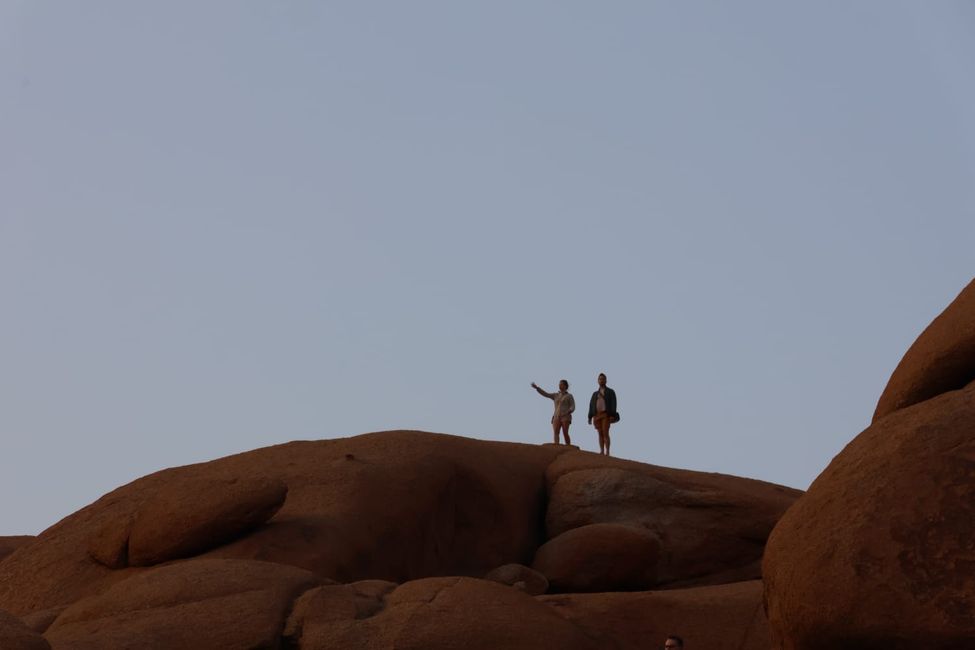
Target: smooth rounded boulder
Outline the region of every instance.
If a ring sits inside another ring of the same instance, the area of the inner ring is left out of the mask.
[[[848,444],[781,520],[769,538],[764,561],[765,598],[774,647],[784,650],[822,650],[840,648],[926,649],[945,650],[971,647],[975,640],[975,400],[975,384],[898,410],[875,422]]]
[[[238,560],[189,560],[142,571],[96,595],[81,600],[66,609],[44,633],[55,648],[83,650],[162,648],[220,648],[224,650],[279,647],[281,629],[294,600],[302,593],[319,585],[319,579],[307,571],[274,563]]]
[[[931,322],[907,351],[893,372],[877,404],[873,418],[873,422],[895,411],[931,398],[942,393],[963,388],[975,379],[975,280],[972,280],[945,310]]]
[[[128,564],[132,566],[150,566],[174,559],[191,556],[226,543],[262,524],[275,514],[284,502],[288,491],[286,484],[280,480],[266,477],[193,475],[180,477],[168,484],[139,510],[131,523],[127,548]]]
[[[660,553],[660,540],[652,533],[644,529],[618,524],[592,524],[570,530],[548,541],[537,550],[532,567],[546,577],[552,591],[571,592],[620,591],[647,589],[655,584]]]

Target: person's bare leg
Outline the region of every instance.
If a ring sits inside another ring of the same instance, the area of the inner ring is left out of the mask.
[[[554,444],[559,445],[559,440],[560,422],[557,420],[553,420],[552,423],[553,432]]]
[[[561,427],[565,442],[566,445],[571,445],[571,440],[569,435],[569,431],[570,423],[562,423]]]
[[[602,417],[599,422],[600,453],[604,455],[609,455],[609,421],[608,417]]]

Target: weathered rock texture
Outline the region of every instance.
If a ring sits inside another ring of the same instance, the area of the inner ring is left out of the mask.
[[[709,650],[766,650],[770,647],[767,621],[762,606],[762,583],[757,580],[713,586],[646,592],[546,595],[537,599],[554,608],[556,612],[582,629],[601,649],[620,650],[642,650],[662,647],[666,635],[675,634],[682,636],[688,649],[705,648]]]
[[[50,650],[50,645],[41,635],[32,630],[20,619],[7,612],[0,610],[0,649],[5,650]]]
[[[27,544],[36,538],[33,536],[24,535],[22,536],[0,536],[0,561],[12,553],[18,548]]]
[[[959,295],[923,332],[906,353],[896,368],[878,402],[874,416],[874,421],[895,411],[931,398],[945,392],[962,388],[975,379],[975,279]]]
[[[775,520],[799,494],[796,490],[735,477],[660,468],[598,456],[563,446],[489,442],[414,431],[390,431],[338,440],[288,443],[190,466],[164,470],[125,485],[56,524],[0,562],[0,605],[44,633],[55,649],[152,647],[167,648],[298,647],[429,648],[608,647],[531,595],[544,592],[549,579],[565,590],[643,589],[659,585],[710,584],[754,577],[765,538]],[[492,580],[478,579],[497,568]]]
[[[303,649],[338,648],[417,650],[441,649],[476,650],[559,648],[565,650],[595,650],[599,647],[577,626],[557,615],[551,608],[518,590],[491,581],[462,577],[426,578],[407,583],[386,594],[381,601],[363,611],[356,603],[357,589],[342,587],[326,587],[298,604],[286,631],[290,642]]]
[[[972,334],[975,330],[975,294],[972,285],[924,332],[898,367],[878,407],[878,418],[842,451],[779,522],[768,541],[764,563],[765,598],[773,646],[787,650],[850,648],[894,650],[923,647],[941,650],[975,648],[975,384],[970,382]]]
[[[85,650],[163,648],[219,648],[227,650],[278,647],[286,616],[294,600],[303,592],[318,585],[319,579],[308,571],[273,563],[238,560],[190,560],[142,572],[116,584],[102,593],[79,601],[65,610],[54,622],[45,634],[55,649]]]
[[[180,477],[170,483],[141,508],[132,523],[128,543],[128,561],[131,566],[147,566],[199,553],[232,540],[267,521],[283,505],[288,489],[282,480],[265,477],[251,477],[236,473],[230,476],[212,476],[208,475]]]
[[[591,524],[564,532],[541,546],[536,553],[533,567],[547,578],[552,590],[564,592],[593,592],[649,589],[656,581],[657,567],[660,555],[660,540],[646,529],[617,524]]]
[[[796,490],[763,482],[715,474],[677,470],[581,452],[563,454],[548,467],[546,475],[550,495],[546,517],[547,536],[551,539],[575,528],[592,524],[620,524],[645,530],[660,542],[659,557],[653,559],[654,584],[674,587],[729,582],[761,578],[760,564],[766,538],[776,522],[801,493]]]
[[[855,438],[816,480],[805,495],[786,513],[769,540],[765,561],[768,614],[776,645],[786,650],[810,650],[842,647],[898,649],[975,647],[975,386],[923,402],[881,419]]]

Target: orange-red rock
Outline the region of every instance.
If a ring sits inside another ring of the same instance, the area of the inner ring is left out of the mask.
[[[591,454],[575,452],[564,454],[551,464],[546,472],[550,495],[546,518],[547,535],[552,538],[574,528],[596,523],[615,523],[645,529],[660,540],[661,549],[655,575],[659,585],[686,586],[745,580],[760,577],[760,562],[766,538],[782,514],[802,492],[765,482],[724,475],[671,469]]]
[[[56,650],[120,650],[152,648],[218,648],[225,650],[278,647],[285,618],[295,599],[303,592],[318,585],[318,580],[313,574],[297,568],[265,562],[238,560],[188,560],[142,572],[116,584],[101,594],[81,600],[65,610],[48,629],[45,635]]]
[[[18,548],[27,544],[36,538],[33,536],[28,536],[0,536],[0,562]]]
[[[585,631],[599,648],[618,650],[643,650],[662,647],[666,636],[674,633],[683,637],[687,650],[766,650],[770,648],[767,622],[762,606],[762,581],[755,581],[663,591],[548,595],[537,598],[559,614]]]
[[[926,328],[909,349],[894,371],[878,402],[874,415],[874,421],[895,411],[931,398],[942,393],[962,388],[975,379],[975,280],[973,280],[939,316]]]
[[[173,559],[190,556],[221,545],[262,524],[275,514],[284,502],[288,489],[281,479],[237,473],[226,475],[201,474],[195,475],[178,475],[139,509],[131,525],[128,541],[127,556],[131,566],[149,566]]]
[[[660,557],[660,540],[646,529],[618,524],[591,524],[567,531],[547,542],[538,549],[532,567],[546,577],[552,590],[564,592],[623,591],[647,589],[656,582],[657,568]]]
[[[50,650],[50,645],[41,635],[33,631],[20,619],[5,611],[0,610],[0,649],[5,650]]]
[[[975,647],[975,384],[898,410],[876,421],[843,450],[780,521],[770,537],[764,563],[767,608],[774,647],[784,650],[813,650],[843,648],[882,648],[892,650],[922,647],[943,650]]]
[[[262,450],[265,462],[284,467],[290,491],[286,504],[268,526],[209,555],[225,557],[256,557],[295,564],[342,582],[379,578],[399,583],[431,575],[480,575],[504,562],[528,562],[544,534],[539,524],[544,507],[544,469],[562,450],[531,445],[487,442],[420,432],[384,432],[344,440],[298,443]]]
[[[99,593],[134,570],[114,571],[89,555],[93,542],[105,529],[145,517],[157,496],[193,477],[243,476],[282,482],[289,490],[284,504],[269,522],[234,541],[206,552],[203,556],[268,560],[305,568],[322,577],[346,582],[376,577],[397,582],[433,575],[481,575],[493,568],[509,562],[529,563],[537,547],[545,540],[541,523],[545,505],[544,468],[566,448],[482,441],[424,432],[392,431],[335,440],[295,442],[248,452],[197,465],[160,471],[123,486],[46,530],[25,549],[0,562],[0,605],[18,615],[70,604],[83,596]],[[180,502],[180,517],[193,517],[193,501]],[[133,533],[133,541],[151,541],[152,536]],[[208,547],[221,541],[219,537],[205,541]]]
[[[99,563],[111,569],[120,569],[128,566],[128,547],[132,521],[130,517],[124,517],[117,520],[111,520],[96,530],[88,541],[88,553],[90,557]]]
[[[358,618],[354,589],[328,586],[298,604],[287,626],[286,639],[297,647],[304,649],[336,648],[418,650],[535,650],[549,647],[564,650],[594,650],[603,646],[596,646],[583,631],[554,612],[551,608],[518,590],[491,581],[460,577],[422,579],[405,583],[383,596],[381,604],[372,613]]]
[[[57,607],[51,609],[35,611],[22,617],[23,622],[32,630],[43,635],[53,622],[67,607]]]
[[[207,549],[195,558],[264,560],[309,570],[323,583],[330,579],[345,583],[376,579],[401,583],[432,576],[484,576],[487,571],[508,563],[530,564],[538,548],[546,541],[546,470],[560,493],[554,503],[568,529],[591,523],[614,523],[655,531],[653,522],[664,523],[670,544],[663,559],[671,563],[683,554],[693,559],[679,575],[688,580],[729,580],[743,571],[741,548],[761,548],[766,517],[775,517],[798,492],[754,481],[645,466],[560,447],[482,441],[423,432],[391,431],[337,440],[295,442],[257,450],[201,464],[161,471],[123,486],[56,524],[0,563],[0,606],[19,616],[37,616],[42,627],[59,607],[74,608],[83,597],[99,598],[153,570],[125,565],[162,559],[190,551],[145,551],[153,544],[197,539],[190,547]],[[191,499],[188,485],[229,476],[287,486],[285,501],[271,519],[228,541],[225,524],[209,531],[191,524],[222,518],[238,501]],[[626,504],[622,498],[574,499],[566,490],[575,471],[621,469],[636,475],[662,476],[682,491],[693,494],[680,518],[660,519],[670,511],[656,502]],[[145,628],[162,625],[163,613],[158,610]],[[681,522],[693,522],[687,538],[677,533]],[[66,621],[58,621],[48,630],[52,635]],[[140,521],[154,523],[139,534]],[[174,560],[167,568],[196,560]],[[576,460],[564,463],[557,459],[572,455]],[[707,516],[722,521],[707,526]],[[713,552],[708,565],[700,558]]]

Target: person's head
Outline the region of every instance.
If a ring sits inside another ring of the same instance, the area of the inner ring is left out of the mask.
[[[562,379],[559,382],[559,387],[560,391],[564,391],[568,390],[569,386],[568,380]]]
[[[683,648],[684,646],[683,639],[679,636],[675,635],[671,635],[666,638],[664,645],[664,648],[669,650],[674,649]]]
[[[606,380],[607,382],[606,376],[604,373],[600,373],[597,378],[598,385],[602,387],[606,386]]]

